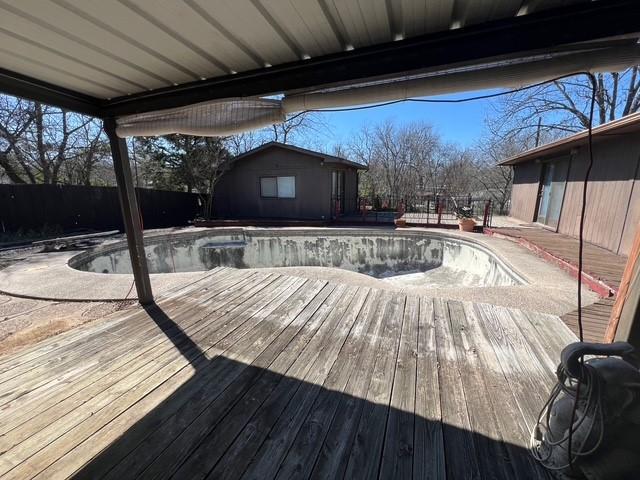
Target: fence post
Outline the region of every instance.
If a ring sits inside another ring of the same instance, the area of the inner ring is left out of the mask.
[[[490,200],[486,200],[485,202],[483,218],[483,229],[487,227],[488,219],[489,212]]]
[[[491,200],[486,200],[484,203],[484,216],[482,219],[482,228],[484,229],[490,226],[491,224],[490,217],[491,219]]]

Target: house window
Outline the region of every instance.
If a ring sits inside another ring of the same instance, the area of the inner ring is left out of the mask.
[[[262,197],[271,198],[295,198],[296,193],[295,184],[295,176],[281,176],[279,177],[260,177],[260,189]]]

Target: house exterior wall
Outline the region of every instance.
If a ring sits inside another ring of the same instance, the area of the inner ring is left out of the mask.
[[[534,220],[537,198],[541,173],[541,163],[530,162],[514,166],[514,174],[513,185],[511,195],[511,201],[510,214],[514,217],[529,222]]]
[[[345,170],[345,192],[347,208],[354,208],[356,191],[350,190],[355,169],[326,161],[323,166],[321,158],[281,148],[273,147],[258,152],[254,155],[240,159],[222,176],[214,190],[214,214],[219,217],[228,218],[330,219],[331,215],[331,172],[338,169]],[[260,185],[260,178],[270,176],[295,176],[296,197],[291,199],[281,198],[261,198]]]
[[[620,245],[619,251],[627,255],[631,250],[637,228],[640,228],[640,164],[637,169],[634,184],[630,198],[629,207]]]
[[[600,139],[594,143],[594,162],[587,191],[587,207],[585,213],[584,239],[589,242],[619,254],[628,255],[634,234],[640,220],[640,180],[639,173],[640,151],[640,138],[634,135],[623,135]],[[583,146],[571,155],[565,192],[557,232],[578,237],[583,183],[588,163],[588,149]],[[535,214],[536,200],[540,179],[540,163],[528,162],[514,166],[514,187],[512,195],[512,216],[527,221],[533,221]],[[565,153],[544,161],[551,161],[567,157]],[[538,178],[533,188],[531,181],[537,170]]]

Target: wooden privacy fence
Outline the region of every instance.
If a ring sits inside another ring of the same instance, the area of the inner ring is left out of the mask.
[[[14,232],[20,230],[36,230],[46,226],[61,226],[64,230],[83,229],[124,229],[123,225],[118,195],[116,187],[104,187],[37,184],[39,185],[0,185],[0,232]],[[160,228],[185,225],[202,211],[198,194],[191,193],[138,188],[137,194],[145,228]]]

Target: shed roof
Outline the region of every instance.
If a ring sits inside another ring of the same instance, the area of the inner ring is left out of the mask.
[[[513,156],[499,163],[499,165],[508,166],[527,162],[568,152],[572,149],[588,143],[588,130],[584,130],[575,134],[529,150],[518,155]],[[610,136],[618,136],[640,131],[640,112],[638,112],[614,121],[608,122],[592,129],[592,135],[594,139],[600,139]]]
[[[255,148],[233,158],[232,163],[255,155],[268,149],[275,148],[285,149],[306,155],[318,158],[327,163],[331,163],[340,164],[358,169],[366,170],[368,167],[360,163],[354,162],[342,157],[334,156],[292,145],[279,142],[272,141]]]
[[[214,99],[266,95],[423,70],[543,52],[586,41],[613,39],[617,36],[637,33],[640,5],[634,0],[409,0],[220,0],[212,3],[204,0],[0,0],[0,91],[103,117],[114,117],[188,105]]]

